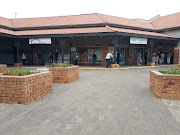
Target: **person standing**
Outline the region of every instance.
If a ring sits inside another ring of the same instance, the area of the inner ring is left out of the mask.
[[[141,65],[142,63],[141,57],[142,57],[141,53],[139,51],[138,56],[138,65]]]
[[[117,57],[117,64],[119,64],[120,60],[120,52],[118,50]]]
[[[168,52],[167,57],[167,64],[170,64],[171,55],[170,52]]]
[[[75,63],[76,66],[78,63],[79,55],[78,57],[77,51],[74,55]]]
[[[93,63],[95,67],[95,63],[97,58],[96,52],[94,50],[93,59]]]
[[[22,59],[23,65],[25,65],[26,57],[27,56],[23,53],[25,52],[22,52]]]
[[[113,57],[113,55],[109,52],[108,54],[107,52],[106,59],[106,66],[108,69],[110,59],[114,58]]]
[[[163,64],[164,62],[165,54],[162,52],[161,55],[161,60]]]
[[[54,54],[55,63],[57,64],[58,58],[58,51],[57,48]]]
[[[145,61],[145,65],[147,65],[147,50],[145,50],[144,59]]]
[[[50,63],[53,63],[53,53],[51,51],[49,55]]]
[[[37,65],[39,66],[41,62],[41,54],[39,50],[38,51],[36,55],[37,61]]]

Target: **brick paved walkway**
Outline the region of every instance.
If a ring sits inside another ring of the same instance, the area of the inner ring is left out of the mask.
[[[35,101],[27,105],[22,105],[0,104],[0,134],[3,135],[180,135],[180,101],[156,99],[149,89],[149,70],[156,69],[166,69],[166,67],[162,67],[160,68],[148,68],[140,69],[118,70],[80,70],[80,79],[70,84],[53,84],[53,93]]]

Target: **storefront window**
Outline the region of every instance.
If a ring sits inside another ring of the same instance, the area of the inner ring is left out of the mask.
[[[141,58],[144,62],[144,57],[146,46],[142,47],[139,47],[137,46],[132,49],[132,54],[133,62],[136,62],[138,57],[138,53],[140,52],[142,57]]]
[[[93,58],[93,54],[95,50],[96,52],[97,59],[96,62],[101,62],[102,56],[102,51],[100,47],[95,47],[97,48],[77,48],[79,56],[80,56],[80,62],[92,62]]]

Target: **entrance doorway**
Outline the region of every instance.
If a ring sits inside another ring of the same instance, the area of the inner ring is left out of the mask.
[[[124,65],[126,61],[126,57],[127,53],[126,55],[127,51],[126,52],[127,48],[127,45],[116,45],[116,63],[120,65]]]

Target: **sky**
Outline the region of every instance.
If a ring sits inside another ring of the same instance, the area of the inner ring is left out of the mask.
[[[133,19],[137,18],[144,19],[148,20],[155,16],[159,14],[159,15],[163,16],[175,13],[180,12],[180,0],[0,0],[1,7],[0,10],[0,15],[1,17],[10,18],[15,18],[15,13],[17,13],[16,18],[26,18],[45,17],[56,16],[77,15],[82,14],[99,13]]]

